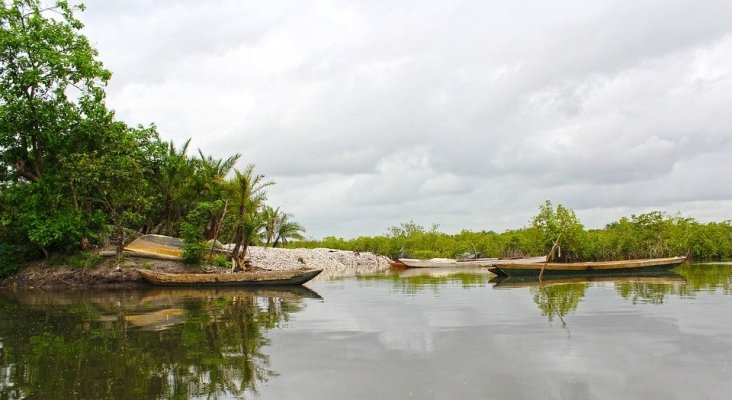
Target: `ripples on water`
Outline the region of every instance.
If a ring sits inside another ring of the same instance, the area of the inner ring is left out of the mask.
[[[134,290],[103,292],[0,292],[0,399],[132,398],[401,399],[541,398],[546,399],[728,399],[732,394],[732,312],[732,265],[685,265],[669,275],[535,281],[500,279],[485,271],[415,270],[308,283],[309,288],[274,289]]]

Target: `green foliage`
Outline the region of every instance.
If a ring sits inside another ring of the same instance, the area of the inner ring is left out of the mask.
[[[197,207],[188,214],[186,221],[181,224],[181,235],[184,242],[182,259],[185,264],[192,266],[201,266],[211,246],[207,244],[204,237],[204,229],[211,216],[220,213],[220,209],[224,206],[221,200],[212,202],[200,202]]]
[[[0,243],[0,279],[10,275],[18,270],[21,264],[18,250],[16,246],[8,245],[10,244]]]
[[[95,267],[100,264],[103,258],[97,254],[89,252],[83,252],[81,253],[65,257],[63,263],[63,264],[75,269],[83,269]]]
[[[226,257],[219,255],[215,255],[212,261],[212,264],[219,267],[225,267],[229,266],[229,261]]]
[[[430,231],[410,221],[387,229],[387,235],[371,237],[361,237],[349,240],[335,237],[327,237],[320,241],[309,241],[297,242],[293,246],[309,248],[321,247],[357,251],[368,251],[394,258],[426,258],[441,257],[458,258],[468,255],[478,255],[482,257],[504,257],[548,254],[561,231],[560,241],[561,255],[555,254],[560,261],[609,260],[687,255],[698,260],[714,260],[732,258],[732,224],[728,221],[718,223],[714,222],[703,224],[693,219],[656,212],[625,217],[598,230],[585,230],[573,211],[561,205],[554,208],[550,202],[545,202],[531,221],[531,226],[499,233],[463,231],[457,234],[438,233],[436,225]]]
[[[538,213],[532,220],[532,227],[538,231],[541,238],[543,249],[542,254],[548,254],[552,249],[555,242],[559,245],[557,253],[552,255],[552,260],[563,261],[576,261],[581,259],[582,255],[582,246],[584,238],[584,228],[575,215],[574,211],[565,207],[560,204],[554,209],[550,201],[547,200],[539,209]]]
[[[97,52],[81,32],[83,25],[73,14],[84,9],[71,7],[63,0],[50,5],[37,0],[18,0],[0,3],[0,129],[0,243],[9,246],[31,246],[47,255],[74,253],[87,244],[97,242],[108,225],[113,227],[112,238],[117,247],[118,262],[130,231],[187,237],[186,261],[195,265],[201,262],[204,246],[198,242],[222,236],[245,247],[261,239],[275,246],[302,239],[303,227],[288,218],[292,216],[280,210],[266,207],[266,187],[273,184],[254,172],[253,164],[229,177],[239,159],[239,154],[219,159],[198,151],[197,157],[189,155],[189,139],[179,148],[172,142],[162,142],[154,125],[133,128],[115,119],[114,113],[106,107],[104,89],[111,75],[97,58]],[[204,213],[203,204],[216,204]],[[221,204],[231,205],[227,211]]]

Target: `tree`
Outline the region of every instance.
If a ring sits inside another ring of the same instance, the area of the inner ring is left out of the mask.
[[[77,153],[100,154],[99,141],[100,132],[96,127],[109,125],[114,117],[104,106],[104,87],[111,75],[96,58],[97,52],[79,32],[83,25],[73,15],[73,9],[64,1],[57,2],[54,6],[43,8],[38,0],[17,0],[0,3],[0,104],[0,187],[2,191],[0,213],[4,229],[11,229],[15,241],[29,241],[44,250],[57,249],[63,250],[78,247],[83,238],[90,236],[104,217],[80,197],[67,178],[67,173],[62,162]]]
[[[24,180],[37,182],[45,173],[52,172],[58,165],[60,153],[79,141],[77,128],[85,119],[98,116],[105,95],[103,89],[111,75],[96,58],[97,52],[79,32],[84,25],[73,16],[73,9],[64,1],[59,1],[52,7],[42,8],[39,0],[15,0],[10,3],[0,2],[0,141],[0,170],[5,171],[4,178],[13,181]]]
[[[532,218],[532,226],[541,233],[541,244],[545,252],[550,252],[556,240],[561,250],[554,255],[554,259],[565,261],[575,261],[581,259],[582,255],[582,241],[584,233],[584,229],[573,211],[559,204],[555,210],[550,200],[547,200],[539,209],[538,214]]]
[[[265,224],[263,233],[262,238],[264,242],[265,247],[269,246],[276,237],[275,231],[278,225],[280,214],[280,207],[274,208],[265,205],[262,209],[262,215]]]
[[[289,221],[289,217],[293,215],[279,211],[279,215],[276,220],[275,231],[275,239],[273,243],[273,247],[277,247],[280,242],[285,246],[290,239],[301,240],[305,239],[301,232],[304,232],[304,228],[298,223],[293,221]]]
[[[182,203],[183,199],[187,197],[188,188],[191,184],[191,178],[194,173],[194,165],[187,156],[190,139],[189,139],[177,150],[175,143],[171,141],[165,144],[165,153],[161,160],[158,171],[153,180],[155,186],[159,194],[162,198],[161,204],[162,208],[158,228],[154,229],[156,231],[160,230],[164,235],[174,235],[173,223],[182,217],[184,210]]]
[[[231,195],[230,190],[227,190],[226,180],[226,176],[230,173],[241,156],[238,153],[225,159],[217,159],[211,156],[206,156],[199,150],[200,159],[196,160],[197,169],[195,176],[195,192],[200,201],[215,201]],[[205,227],[204,236],[209,239],[213,239],[214,234],[222,223],[220,214],[212,213]]]
[[[237,211],[234,218],[235,234],[234,239],[235,247],[232,253],[233,257],[243,259],[246,255],[247,246],[253,242],[264,225],[259,212],[261,207],[266,199],[266,193],[265,188],[274,184],[274,182],[268,181],[264,181],[264,175],[254,173],[255,164],[249,164],[244,171],[235,170],[235,176],[230,183],[233,187],[234,198],[232,202]]]
[[[152,198],[148,185],[152,172],[152,161],[148,156],[155,153],[150,148],[157,142],[158,136],[155,127],[130,129],[122,122],[113,122],[100,135],[99,147],[104,151],[87,153],[75,153],[61,161],[70,183],[84,200],[101,207],[114,227],[117,261],[119,263],[126,240],[124,229],[129,224],[139,223],[143,218],[145,211],[151,206]]]

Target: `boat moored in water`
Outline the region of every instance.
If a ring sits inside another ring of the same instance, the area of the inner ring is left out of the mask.
[[[268,286],[291,285],[301,285],[314,278],[323,271],[320,269],[297,270],[291,271],[248,271],[232,273],[165,273],[142,269],[138,269],[138,271],[145,280],[154,285],[165,286]]]
[[[519,276],[532,275],[537,276],[543,272],[543,275],[556,275],[609,274],[643,272],[656,272],[668,271],[684,263],[688,259],[684,256],[663,258],[589,262],[563,263],[516,263],[497,266],[491,271],[498,275],[513,276]]]

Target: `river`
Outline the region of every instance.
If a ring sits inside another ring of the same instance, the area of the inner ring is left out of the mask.
[[[245,290],[241,289],[174,290],[159,289],[100,291],[0,291],[0,399],[59,399],[249,398],[254,399],[661,399],[730,399],[732,390],[732,265],[685,265],[668,275],[541,281],[499,281],[491,274],[479,270],[463,272],[411,270],[309,282],[306,288]]]

